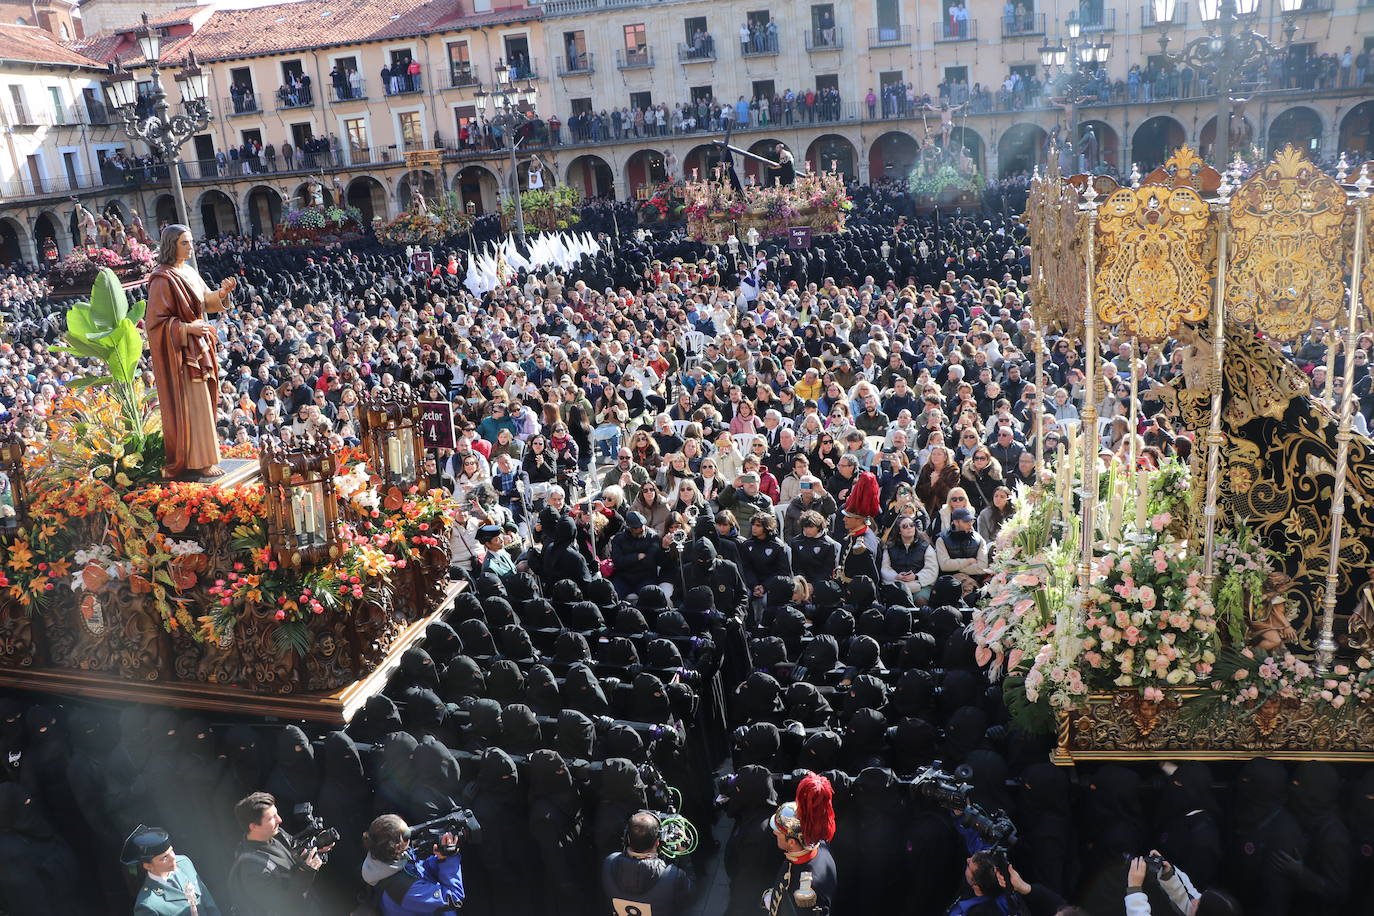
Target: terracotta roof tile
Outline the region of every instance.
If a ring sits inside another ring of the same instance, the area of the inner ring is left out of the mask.
[[[0,60],[8,60],[82,67],[101,68],[100,62],[61,44],[49,33],[35,27],[4,24],[0,24]]]

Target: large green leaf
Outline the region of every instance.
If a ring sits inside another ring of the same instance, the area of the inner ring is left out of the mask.
[[[137,328],[126,318],[122,319],[108,339],[111,347],[107,360],[110,367],[110,374],[116,382],[127,384],[132,383],[136,375],[143,348],[143,339]]]
[[[128,308],[127,297],[118,278],[112,270],[105,268],[98,273],[92,290],[91,301],[91,317],[98,331],[108,331],[128,316]]]
[[[66,383],[66,387],[73,390],[77,390],[96,385],[104,385],[114,383],[114,378],[108,376],[86,376],[78,379],[70,380]]]
[[[141,299],[133,303],[129,308],[128,315],[128,319],[136,324],[145,317],[147,302]]]
[[[52,352],[66,352],[95,359],[104,360],[107,350],[103,345],[89,341],[88,339],[67,333],[63,336],[68,342],[69,346],[64,347],[58,346],[49,347]]]
[[[96,325],[91,314],[91,307],[89,303],[82,302],[74,304],[68,311],[66,317],[68,333],[77,334],[84,338],[89,337],[103,329]]]

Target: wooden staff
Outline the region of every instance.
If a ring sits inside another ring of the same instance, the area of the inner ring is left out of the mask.
[[[1334,637],[1334,623],[1339,581],[1339,556],[1343,526],[1344,498],[1351,433],[1353,401],[1354,344],[1357,336],[1361,286],[1364,240],[1371,180],[1366,166],[1362,168],[1353,199],[1356,219],[1350,297],[1344,352],[1343,387],[1341,395],[1331,512],[1332,518],[1328,565],[1319,637],[1316,646],[1318,671],[1323,673],[1329,672],[1337,647]],[[1333,380],[1328,377],[1328,388],[1334,388]]]
[[[1095,237],[1098,214],[1096,204],[1097,192],[1090,181],[1085,191],[1082,209],[1087,215],[1086,235],[1085,354],[1085,385],[1087,396],[1083,413],[1082,430],[1084,449],[1081,553],[1078,574],[1080,587],[1086,591],[1090,581],[1095,531],[1097,500],[1097,470],[1099,445],[1097,432],[1096,367],[1097,356],[1096,315],[1094,300],[1095,259]]]

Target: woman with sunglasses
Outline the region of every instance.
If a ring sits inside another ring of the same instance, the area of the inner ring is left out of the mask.
[[[716,504],[723,489],[732,485],[729,481],[734,478],[727,478],[720,474],[718,466],[714,457],[707,457],[702,461],[700,471],[696,481],[697,488],[703,501]]]
[[[935,552],[926,532],[921,530],[917,517],[904,515],[898,517],[894,527],[894,535],[883,548],[880,575],[884,584],[902,589],[914,598],[918,605],[924,605],[929,598],[931,587],[940,574]]]
[[[986,445],[979,445],[964,463],[961,474],[961,485],[968,495],[970,508],[977,514],[990,505],[995,491],[1005,485],[1004,474],[1000,464]]]
[[[835,471],[843,453],[834,433],[828,429],[817,434],[815,446],[808,455],[808,459],[812,474],[824,480],[829,478]]]
[[[961,509],[967,509],[973,512],[967,492],[961,487],[956,486],[949,491],[945,503],[936,514],[932,516],[929,534],[932,539],[951,529],[952,525],[952,513]]]

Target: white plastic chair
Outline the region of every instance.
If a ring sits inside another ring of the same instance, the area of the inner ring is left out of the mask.
[[[672,425],[675,435],[680,439],[685,438],[685,434],[688,427],[692,421],[688,420],[672,420]]]
[[[757,433],[740,433],[738,434],[732,434],[732,438],[738,451],[741,456],[747,456],[755,438],[757,437]]]

